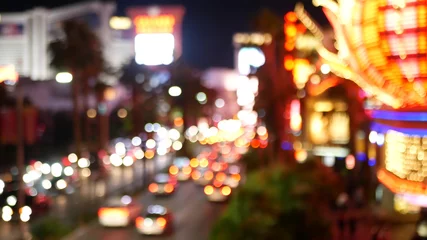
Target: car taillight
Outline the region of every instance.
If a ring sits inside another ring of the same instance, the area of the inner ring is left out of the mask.
[[[200,177],[200,172],[196,171],[195,170],[192,174],[192,179],[194,180],[198,180]]]
[[[207,171],[204,176],[205,179],[209,181],[213,179],[213,172],[209,171]]]
[[[164,187],[164,191],[167,193],[169,193],[173,192],[174,188],[172,184],[166,184]]]
[[[214,189],[213,188],[211,185],[207,185],[206,187],[205,185],[204,191],[206,195],[210,195],[213,194]]]
[[[137,227],[142,227],[144,223],[144,218],[142,217],[137,217],[135,221],[136,228]]]
[[[158,219],[157,217],[156,223],[157,225],[163,228],[163,226],[164,228],[167,222],[165,218],[161,217],[159,217]]]
[[[169,173],[172,175],[177,175],[179,171],[178,167],[177,167],[173,165],[173,167],[172,165],[169,169]]]
[[[221,172],[219,172],[218,174],[217,172],[216,178],[215,176],[216,180],[223,182],[224,181],[226,177],[225,173]]]
[[[154,183],[150,184],[148,188],[151,193],[154,193],[158,191],[158,185]]]
[[[182,169],[183,173],[187,175],[191,174],[192,169],[190,168],[192,167],[188,166],[186,167],[185,167]]]
[[[227,196],[231,194],[231,188],[227,186],[225,186],[221,189],[221,193],[225,196]]]
[[[232,179],[236,181],[240,181],[241,179],[241,178],[240,174],[233,174],[232,177]]]
[[[128,213],[127,209],[121,208],[100,208],[98,211],[98,216],[100,217],[106,215],[122,217],[128,217],[129,215],[129,211]]]

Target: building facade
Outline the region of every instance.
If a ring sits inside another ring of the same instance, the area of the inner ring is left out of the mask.
[[[121,33],[116,30],[110,28],[109,23],[111,16],[115,13],[116,7],[114,3],[103,3],[94,1],[69,5],[52,9],[40,8],[35,8],[24,12],[14,13],[0,13],[1,17],[0,22],[0,65],[13,65],[17,71],[22,76],[28,77],[34,80],[48,80],[53,79],[55,74],[49,67],[50,57],[48,51],[48,46],[49,42],[56,38],[61,37],[61,22],[74,19],[86,22],[98,35],[104,47],[104,53],[108,63],[114,68],[120,67],[124,63],[130,60],[134,54],[133,43],[133,38]]]

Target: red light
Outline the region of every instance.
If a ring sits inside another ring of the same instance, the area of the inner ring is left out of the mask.
[[[149,185],[149,188],[148,188],[151,193],[154,193],[158,191],[158,185],[154,183],[153,183]]]
[[[288,12],[284,17],[284,20],[287,21],[292,22],[296,22],[298,19],[296,13],[291,11],[292,12]]]
[[[135,221],[136,228],[137,227],[142,227],[144,222],[144,218],[142,217],[137,217]]]

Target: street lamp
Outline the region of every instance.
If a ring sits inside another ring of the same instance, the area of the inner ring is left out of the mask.
[[[181,95],[182,91],[183,90],[179,87],[177,86],[173,86],[171,87],[170,87],[168,91],[169,95],[173,97],[177,97]]]
[[[59,72],[61,73],[57,73],[56,78],[55,78],[58,83],[67,84],[65,83],[70,83],[73,79],[73,77],[71,73],[65,72]]]

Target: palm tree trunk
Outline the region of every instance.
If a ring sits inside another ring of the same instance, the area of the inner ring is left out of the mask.
[[[89,93],[90,91],[89,86],[88,79],[85,79],[83,82],[83,102],[84,122],[84,135],[83,133],[84,138],[83,140],[85,141],[88,146],[90,146],[91,138],[92,134],[91,129],[89,116],[88,118],[87,113],[89,109]]]
[[[80,89],[78,80],[76,78],[76,74],[73,74],[74,78],[75,78],[72,82],[72,91],[73,111],[73,127],[74,135],[75,147],[76,153],[78,157],[81,157],[81,153],[82,139],[81,128],[80,121],[79,100],[79,93]]]
[[[133,135],[136,136],[140,134],[141,133],[140,126],[142,124],[140,121],[140,111],[139,106],[140,108],[139,98],[140,94],[139,96],[138,85],[133,83],[132,88],[132,127]]]

